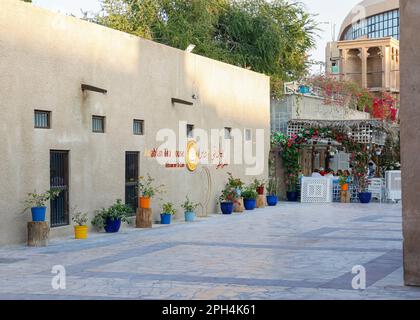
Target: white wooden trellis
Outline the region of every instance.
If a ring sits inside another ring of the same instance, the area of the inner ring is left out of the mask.
[[[359,124],[358,126],[351,131],[351,135],[350,136],[355,142],[364,144],[368,144],[372,143],[373,131],[372,126],[369,124]]]
[[[386,133],[374,129],[372,125],[368,123],[362,123],[353,129],[348,133],[349,137],[358,143],[365,144],[371,144],[371,143],[383,146],[385,145],[386,137]],[[292,121],[288,122],[287,134],[290,139],[293,135],[297,135],[307,128],[304,122]],[[326,143],[333,142],[330,138],[327,139],[319,138],[315,141],[322,141]],[[309,143],[313,141],[308,141]]]
[[[289,122],[287,132],[288,137],[290,138],[294,135],[301,133],[304,128],[304,124],[303,123]]]

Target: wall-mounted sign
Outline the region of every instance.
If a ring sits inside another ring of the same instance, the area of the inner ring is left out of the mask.
[[[194,172],[197,168],[200,162],[200,158],[198,149],[197,144],[195,141],[189,141],[187,145],[186,156],[186,165],[189,171]]]

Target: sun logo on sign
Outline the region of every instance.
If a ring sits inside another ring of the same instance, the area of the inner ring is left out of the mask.
[[[189,171],[194,172],[197,168],[199,164],[200,161],[199,156],[197,144],[195,141],[189,141],[187,145],[186,160],[186,165]]]

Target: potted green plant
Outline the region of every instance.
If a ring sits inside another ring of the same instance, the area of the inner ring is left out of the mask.
[[[275,206],[278,204],[277,187],[277,179],[275,178],[270,178],[268,184],[267,191],[267,195],[266,197],[268,206]]]
[[[129,223],[128,218],[132,211],[130,207],[122,203],[122,199],[118,199],[115,204],[108,208],[103,208],[102,210],[96,211],[96,214],[91,224],[100,229],[104,228],[107,233],[117,233],[120,229],[122,221],[123,222]]]
[[[195,210],[199,205],[198,203],[194,203],[191,201],[190,200],[188,196],[186,196],[186,198],[185,202],[180,206],[184,209],[185,219],[186,222],[192,222],[194,221],[196,217]]]
[[[255,184],[252,184],[247,187],[246,187],[242,193],[242,195],[244,199],[244,206],[246,210],[254,210],[256,207],[258,194],[255,188]]]
[[[350,178],[347,176],[340,176],[339,179],[339,183],[341,191],[348,191],[349,189]]]
[[[87,239],[88,233],[88,228],[87,224],[88,220],[88,215],[87,213],[77,212],[72,218],[72,220],[75,224],[74,229],[75,235],[75,239]]]
[[[174,208],[174,204],[170,202],[166,203],[165,202],[162,206],[161,220],[161,224],[166,225],[167,225],[171,224],[171,220],[172,216],[176,214],[176,209]]]
[[[258,195],[264,195],[266,181],[264,180],[254,179],[254,180],[253,184],[255,188]]]
[[[32,217],[33,222],[42,222],[46,221],[46,208],[47,210],[46,203],[48,201],[53,200],[59,196],[61,190],[53,189],[40,194],[36,193],[36,190],[32,193],[28,193],[27,199],[25,201],[25,207],[24,212],[29,209],[31,209]]]
[[[148,173],[146,177],[141,176],[138,181],[137,186],[139,197],[139,208],[142,208],[147,209],[151,207],[151,198],[152,198],[157,194],[163,192],[163,189],[164,185],[154,186],[155,179],[149,174]]]
[[[242,195],[242,191],[244,186],[244,182],[239,178],[234,178],[232,174],[233,173],[228,173],[228,187],[232,188],[232,189],[236,190],[237,197],[233,200],[233,212],[243,212]]]
[[[244,184],[240,178],[234,178],[232,174],[233,173],[228,173],[228,186],[236,190],[238,197],[241,197],[241,195]]]
[[[368,176],[367,171],[368,173],[368,166],[370,159],[370,155],[366,145],[363,145],[360,149],[354,152],[354,158],[353,162],[354,166],[352,172],[354,179],[358,188],[358,196],[361,203],[366,204],[371,202],[372,197],[372,193],[368,189],[369,183]]]
[[[219,200],[221,208],[222,213],[226,215],[231,215],[233,212],[235,200],[236,202],[238,198],[238,195],[237,190],[232,187],[228,184],[227,184],[224,189],[223,189],[219,198]]]

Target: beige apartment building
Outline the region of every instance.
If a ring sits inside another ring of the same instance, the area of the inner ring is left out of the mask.
[[[326,50],[326,73],[337,78],[353,81],[374,93],[389,92],[398,98],[400,89],[400,63],[399,40],[400,35],[399,0],[365,0],[355,7],[344,20],[339,34],[338,41],[328,43]]]
[[[235,130],[244,133],[243,144],[247,144],[254,150],[263,147],[264,158],[268,159],[270,135],[270,82],[267,76],[149,41],[74,18],[50,12],[20,1],[2,0],[0,4],[0,185],[0,244],[24,242],[26,238],[26,224],[30,219],[30,212],[21,214],[24,200],[28,192],[42,192],[53,187],[62,189],[60,197],[48,204],[47,216],[52,228],[51,237],[72,234],[71,217],[74,210],[86,211],[92,219],[95,210],[111,205],[117,199],[122,199],[134,208],[136,204],[135,180],[141,175],[151,174],[159,184],[165,184],[166,193],[151,202],[156,221],[160,215],[160,202],[175,202],[179,219],[183,215],[180,205],[188,194],[193,201],[200,202],[199,215],[218,212],[217,198],[227,180],[227,171],[249,183],[255,178],[268,178],[267,164],[261,167],[256,176],[249,176],[246,171],[252,164],[231,163],[227,165],[200,164],[195,172],[190,171],[178,160],[164,164],[156,162],[154,150],[163,143],[156,138],[161,129],[172,129],[180,140],[184,134],[193,139],[196,128],[208,132],[215,128],[225,133],[226,145],[233,145],[235,140],[229,134]],[[257,129],[264,129],[263,142],[257,145]]]

